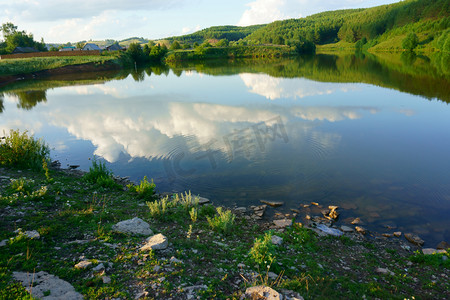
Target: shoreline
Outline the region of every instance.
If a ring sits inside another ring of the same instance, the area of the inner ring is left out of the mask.
[[[159,206],[159,211],[135,194],[123,189],[105,188],[85,182],[82,170],[50,169],[50,180],[40,172],[0,168],[0,194],[5,194],[10,183],[21,178],[32,183],[34,191],[45,187],[45,195],[32,199],[21,198],[15,203],[0,206],[0,269],[4,279],[0,286],[0,290],[10,291],[24,271],[35,274],[40,278],[55,276],[69,283],[80,295],[94,299],[116,298],[121,299],[182,299],[203,298],[242,299],[249,287],[260,286],[269,287],[285,296],[309,299],[332,295],[337,298],[360,299],[364,296],[374,298],[417,297],[443,299],[449,297],[450,271],[449,254],[443,252],[426,255],[419,252],[421,248],[400,239],[366,235],[353,231],[336,236],[320,229],[319,224],[312,228],[296,223],[284,215],[274,219],[265,218],[263,204],[256,207],[230,209],[235,218],[231,230],[222,231],[211,226],[210,220],[216,220],[218,208],[208,203],[184,207],[184,204]],[[137,234],[117,232],[118,223],[133,220],[147,224],[152,233]],[[157,236],[166,238],[164,247],[148,251],[146,242]],[[129,183],[120,179],[122,187]],[[164,202],[159,196],[157,201],[160,205]],[[39,290],[38,284],[32,290]]]

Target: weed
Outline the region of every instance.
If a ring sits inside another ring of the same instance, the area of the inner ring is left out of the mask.
[[[49,183],[53,182],[53,180],[50,176],[50,174],[47,162],[45,159],[42,159],[42,168],[44,172],[47,182]]]
[[[229,210],[223,211],[222,207],[219,207],[215,210],[217,210],[217,214],[212,218],[211,217],[207,217],[207,219],[208,223],[213,230],[224,233],[225,234],[229,233],[233,227],[235,218],[236,216]]]
[[[271,238],[272,240],[272,233],[267,231],[262,238],[256,238],[252,247],[249,252],[249,256],[252,260],[252,261],[256,263],[260,266],[267,266],[267,262],[273,262],[275,255],[275,247],[272,243]]]
[[[156,218],[162,218],[165,214],[168,209],[169,204],[168,195],[160,200],[156,200],[152,202],[146,202],[147,205],[150,211],[150,213],[151,217]]]
[[[147,181],[147,176],[144,176],[143,180],[141,180],[139,185],[135,185],[131,184],[127,185],[127,189],[128,188],[130,192],[138,194],[139,198],[146,199],[153,199],[155,196],[155,189],[156,185],[154,183],[152,178],[151,182]]]
[[[89,172],[82,177],[88,182],[106,188],[113,188],[117,189],[122,187],[116,183],[112,177],[112,172],[107,169],[105,163],[99,162],[94,158],[92,161],[92,165],[89,169]]]
[[[194,207],[198,206],[199,201],[199,197],[197,196],[192,196],[191,191],[187,192],[178,194],[174,194],[173,198],[173,202],[180,205],[184,208],[185,211],[189,211],[189,210],[193,205]]]
[[[189,212],[192,222],[196,223],[195,222],[197,221],[198,215],[198,209],[196,207],[192,207],[190,211]]]

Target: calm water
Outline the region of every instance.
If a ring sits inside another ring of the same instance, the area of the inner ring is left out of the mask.
[[[449,71],[445,67],[445,58],[408,57],[330,56],[322,55],[298,60],[207,62],[169,67],[156,67],[123,73],[80,74],[38,81],[26,81],[4,87],[0,90],[0,130],[27,129],[46,140],[53,149],[51,158],[61,160],[62,165],[78,164],[86,171],[94,155],[103,158],[114,173],[138,181],[145,175],[154,179],[160,192],[188,190],[209,198],[216,204],[243,206],[259,204],[260,199],[282,201],[286,203],[279,211],[287,212],[311,201],[342,206],[340,224],[350,217],[361,217],[367,228],[385,232],[384,225],[396,225],[400,231],[418,233],[431,246],[442,240],[450,241],[450,160],[448,156],[450,145],[450,96]]]

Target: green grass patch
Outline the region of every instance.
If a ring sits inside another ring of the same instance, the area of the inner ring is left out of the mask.
[[[9,135],[4,132],[5,136],[0,139],[0,166],[19,168],[41,170],[43,160],[45,161],[49,160],[50,149],[44,141],[40,139],[35,139],[33,135],[29,136],[27,131],[22,133],[18,130],[10,130]]]

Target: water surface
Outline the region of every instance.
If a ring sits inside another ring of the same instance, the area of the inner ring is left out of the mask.
[[[154,179],[160,192],[189,190],[212,200],[217,204],[244,206],[259,204],[260,199],[283,201],[287,203],[278,211],[287,212],[311,201],[342,206],[340,223],[351,217],[361,217],[367,228],[385,232],[385,224],[397,226],[397,230],[418,233],[431,246],[442,240],[450,241],[450,191],[448,151],[450,147],[449,71],[441,65],[445,58],[350,55],[344,56],[320,55],[315,57],[265,61],[199,62],[166,67],[152,67],[120,73],[82,74],[17,83],[2,88],[0,96],[0,130],[18,129],[31,131],[38,137],[42,137],[53,147],[52,158],[60,160],[63,165],[76,164],[87,170],[94,155],[103,159],[114,173],[138,181],[146,175]]]

